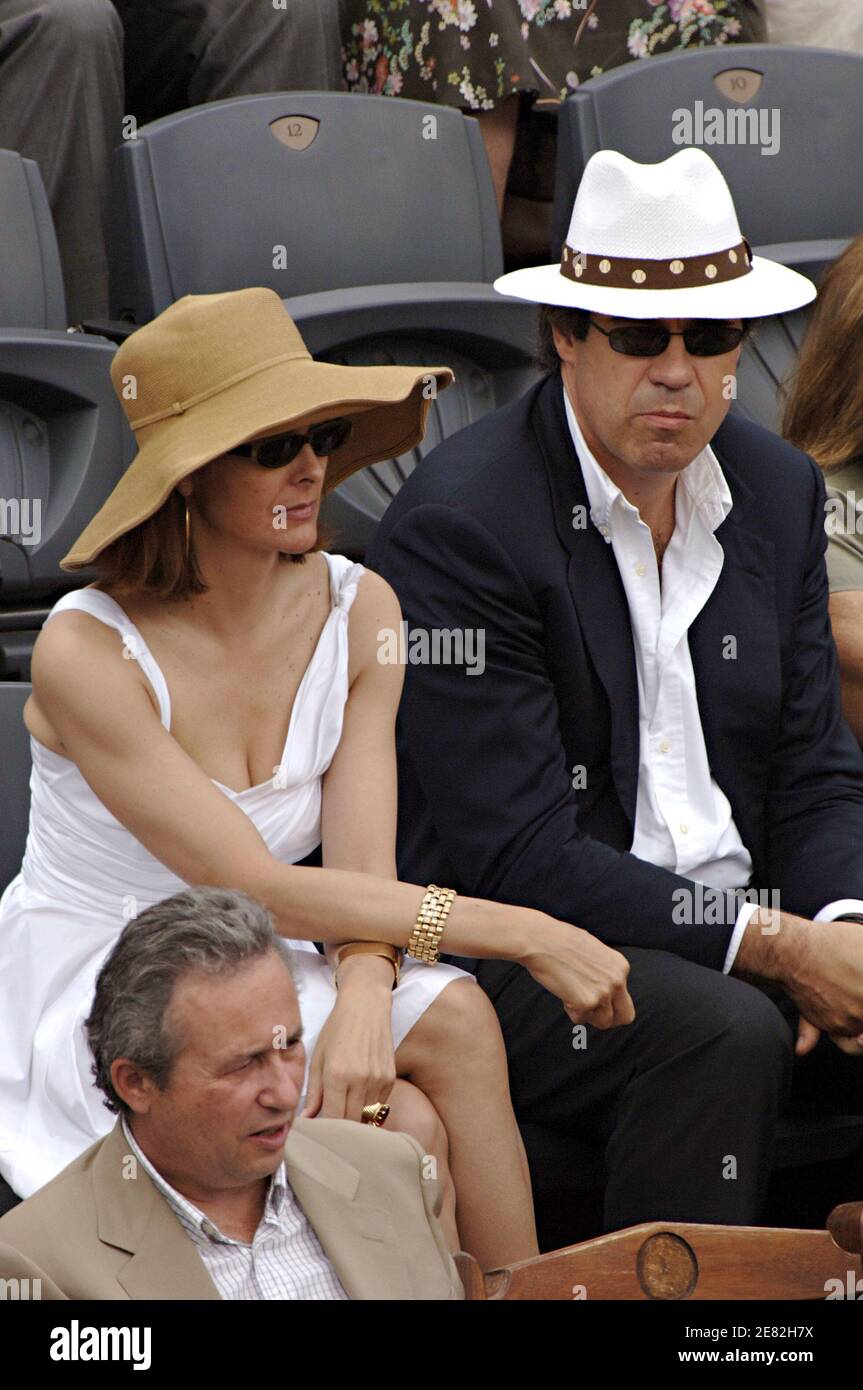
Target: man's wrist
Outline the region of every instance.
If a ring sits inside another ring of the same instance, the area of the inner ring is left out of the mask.
[[[805,919],[783,912],[759,907],[752,915],[743,935],[731,972],[736,975],[747,975],[781,984],[785,983],[786,979],[800,972],[792,965],[806,950],[811,924]]]

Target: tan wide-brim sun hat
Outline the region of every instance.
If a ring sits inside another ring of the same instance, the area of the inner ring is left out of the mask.
[[[454,375],[448,367],[346,366],[315,362],[278,296],[267,288],[253,288],[227,293],[184,297],[134,333],[119,347],[111,366],[111,377],[140,449],[121,479],[60,564],[66,571],[88,566],[105,547],[158,511],[181,480],[205,464],[257,436],[289,430],[297,420],[313,423],[342,416],[352,417],[353,429],[348,441],[330,457],[324,488],[328,491],[367,465],[397,457],[418,444],[423,436],[429,407],[437,391],[451,384]]]

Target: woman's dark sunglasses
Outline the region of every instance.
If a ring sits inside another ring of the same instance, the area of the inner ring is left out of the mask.
[[[264,468],[280,468],[290,463],[298,455],[304,444],[308,443],[318,457],[327,456],[344,445],[352,431],[352,421],[344,417],[318,423],[305,434],[290,432],[242,445],[235,446],[230,452],[250,458]]]
[[[662,323],[651,321],[620,326],[607,330],[601,327],[592,317],[588,322],[608,338],[611,348],[617,353],[637,357],[653,357],[661,355],[667,348],[672,336],[682,336],[687,350],[692,356],[707,357],[728,353],[739,345],[745,334],[746,329],[718,321],[701,321],[682,331],[668,330]]]

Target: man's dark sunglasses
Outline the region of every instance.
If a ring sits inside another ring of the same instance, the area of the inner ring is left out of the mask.
[[[250,458],[264,468],[280,468],[290,463],[298,455],[304,444],[308,443],[318,457],[330,455],[345,444],[352,431],[352,420],[345,418],[338,418],[316,424],[305,434],[290,432],[242,445],[235,446],[230,452]]]
[[[737,347],[745,335],[746,329],[718,321],[699,321],[681,332],[669,330],[660,322],[650,321],[633,323],[606,330],[590,317],[588,322],[608,338],[611,348],[617,353],[637,357],[654,357],[662,354],[668,347],[671,336],[682,336],[687,350],[692,356],[707,357],[724,354]]]

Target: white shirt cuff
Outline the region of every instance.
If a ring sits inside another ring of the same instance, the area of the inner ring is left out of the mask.
[[[818,912],[812,920],[817,921],[832,921],[848,913],[863,915],[863,901],[855,899],[841,899],[829,903]]]
[[[735,961],[743,935],[752,916],[760,905],[756,903],[748,902],[741,906],[729,944],[723,968],[723,973],[729,973]],[[812,920],[826,922],[833,921],[848,913],[863,915],[863,900],[853,899],[841,899],[829,903],[820,910]]]
[[[753,915],[759,908],[759,903],[750,901],[743,904],[738,914],[729,944],[723,968],[723,973],[729,973],[733,965],[746,928]]]

